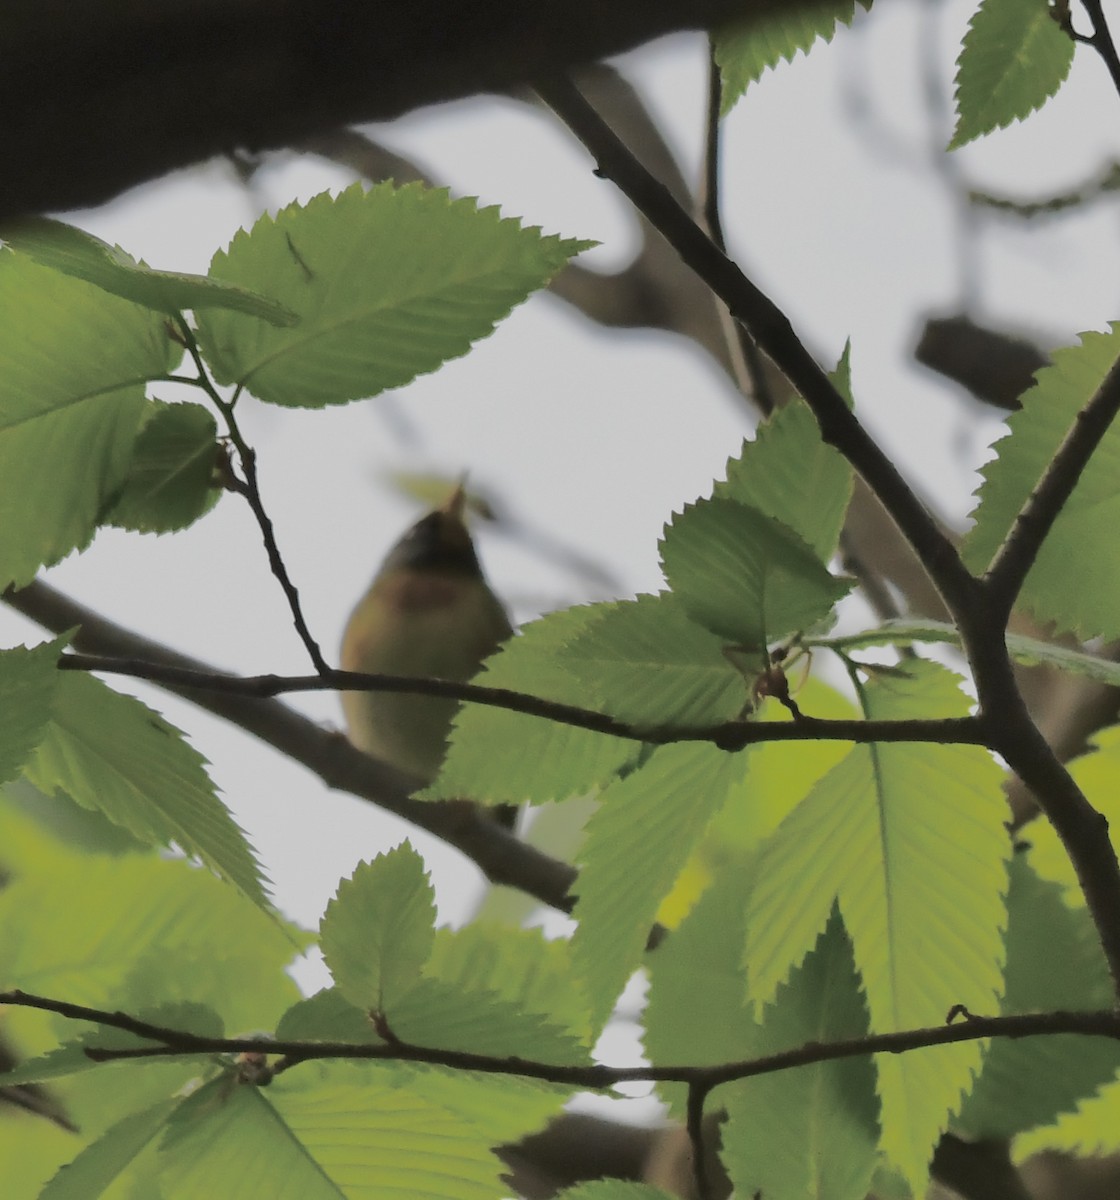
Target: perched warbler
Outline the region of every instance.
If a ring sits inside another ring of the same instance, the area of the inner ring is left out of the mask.
[[[467,681],[513,631],[505,610],[487,583],[463,517],[466,496],[460,484],[445,503],[414,524],[391,549],[370,586],[350,616],[340,649],[343,670]],[[438,774],[457,701],[394,692],[341,692],[349,741],[371,755],[429,783]]]

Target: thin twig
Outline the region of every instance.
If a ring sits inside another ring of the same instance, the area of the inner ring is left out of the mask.
[[[1069,30],[1074,39],[1092,46],[1098,53],[1106,65],[1115,88],[1120,94],[1120,60],[1106,20],[1100,0],[1082,0],[1082,4],[1093,26],[1093,32],[1090,37],[1074,34],[1071,26]]]
[[[1117,359],[1094,394],[1077,414],[1073,424],[1017,515],[1003,543],[997,551],[982,581],[993,616],[1006,621],[1043,543],[1070,497],[1091,457],[1107,433],[1120,408],[1120,359]]]
[[[17,990],[0,992],[0,1004],[33,1008],[119,1029],[158,1043],[152,1047],[116,1048],[87,1046],[86,1055],[98,1062],[143,1058],[166,1058],[203,1053],[224,1054],[263,1053],[286,1056],[292,1063],[335,1058],[421,1062],[489,1074],[518,1076],[598,1090],[635,1082],[672,1082],[712,1089],[723,1084],[817,1063],[882,1053],[902,1054],[920,1049],[996,1037],[1018,1038],[1045,1035],[1072,1034],[1120,1039],[1120,1014],[1113,1010],[1059,1011],[990,1017],[967,1014],[942,1025],[826,1042],[814,1042],[760,1057],[717,1064],[619,1067],[602,1064],[570,1065],[420,1046],[398,1041],[391,1043],[276,1040],[262,1037],[212,1038],[154,1025],[122,1012],[102,1010]]]
[[[235,410],[240,388],[229,401],[221,395],[211,380],[193,331],[185,319],[181,318],[176,322],[184,344],[198,371],[198,378],[191,381],[204,390],[225,421],[229,439],[237,451],[244,476],[243,485],[236,489],[246,500],[255,519],[263,541],[271,571],[283,590],[297,633],[305,647],[316,670],[321,674],[330,670],[317,642],[312,635],[303,613],[298,591],[290,577],[280,551],[272,522],[263,503],[256,466],[256,453],[244,437],[236,418]]]
[[[630,723],[600,712],[504,688],[433,678],[327,670],[323,675],[285,677],[272,674],[246,677],[175,667],[140,659],[122,659],[109,656],[67,653],[58,660],[61,669],[114,674],[190,691],[211,691],[251,698],[270,698],[282,694],[324,690],[389,692],[431,696],[503,709],[627,740],[660,746],[682,742],[708,742],[731,753],[761,742],[795,742],[812,740],[866,742],[932,742],[940,744],[982,744],[985,734],[973,717],[873,721],[817,718],[802,715],[795,722],[729,721],[705,726],[645,725]]]
[[[841,451],[873,489],[919,557],[950,611],[956,615],[975,602],[978,584],[964,566],[953,543],[940,528],[893,463],[864,428],[799,339],[784,313],[711,241],[666,189],[639,163],[568,78],[554,78],[537,84],[539,93],[596,158],[598,175],[613,181],[675,247],[687,265],[700,275],[790,380],[816,417],[824,440]]]

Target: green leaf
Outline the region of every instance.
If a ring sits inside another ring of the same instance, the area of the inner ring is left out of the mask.
[[[858,745],[812,789],[765,847],[749,906],[744,963],[749,964],[751,993],[756,1002],[770,1002],[780,981],[815,941],[837,898],[865,987],[874,1032],[940,1025],[954,1003],[979,1013],[993,1011],[1002,987],[1005,863],[1009,851],[1000,771],[985,752],[977,747],[902,743]],[[917,1192],[923,1186],[932,1149],[980,1063],[981,1046],[974,1043],[877,1058],[883,1117],[883,1148]],[[935,663],[916,660],[865,687],[865,709],[869,719],[962,716],[970,702],[959,690],[956,677]]]
[[[852,492],[853,471],[837,450],[823,442],[815,418],[803,401],[797,400],[785,405],[759,427],[755,441],[746,441],[739,457],[728,461],[726,482],[715,485],[714,497],[738,501],[768,516],[794,532],[825,563],[835,551]],[[846,379],[846,359],[842,364]]]
[[[40,1200],[93,1200],[104,1193],[162,1133],[169,1119],[181,1101],[173,1098],[163,1100],[147,1108],[124,1117],[79,1153],[77,1157],[57,1173],[40,1194]]]
[[[582,1042],[590,1042],[591,1030],[586,1007],[574,977],[570,940],[558,938],[547,939],[539,928],[506,928],[476,922],[455,930],[437,929],[434,949],[424,973],[465,990],[487,990],[516,1005],[523,1012],[546,1016],[553,1024],[559,1024]]]
[[[1120,559],[1098,549],[1111,543],[1120,518],[1120,496],[1115,483],[1120,474],[1120,425],[1114,423],[1105,435],[1042,546],[1037,559],[1024,584],[1020,600],[1042,622],[1054,622],[1059,630],[1076,632],[1083,640],[1097,636],[1113,638],[1120,634]],[[1080,346],[1056,350],[1051,364],[1037,372],[1035,385],[1022,396],[1022,409],[1008,417],[1010,435],[997,444],[998,458],[984,467],[974,526],[962,545],[966,564],[977,571],[985,568],[1086,402],[1093,396],[1120,354],[1120,326],[1117,322],[1108,334],[1083,333]]]
[[[742,768],[736,757],[704,744],[680,743],[656,749],[647,763],[602,791],[601,806],[588,823],[574,916],[580,922],[572,941],[573,965],[585,986],[594,1029],[602,1026],[629,976],[639,963],[659,905],[668,893],[714,814],[720,809]]]
[[[588,1051],[563,1028],[540,1015],[519,1009],[516,1005],[484,989],[468,990],[455,983],[440,979],[422,979],[388,1010],[388,1025],[395,1036],[408,1044],[505,1058],[513,1056],[564,1065],[587,1064]]]
[[[451,200],[447,192],[413,184],[397,189],[388,182],[366,191],[357,183],[336,197],[324,193],[303,206],[293,203],[274,217],[266,215],[213,258],[209,277],[246,286],[281,300],[300,316],[295,329],[279,330],[237,313],[208,310],[198,315],[199,342],[218,382],[238,384],[268,403],[314,407],[366,397],[403,384],[464,353],[573,256],[593,243],[545,236],[469,199]]]
[[[747,765],[740,783],[733,788],[727,805],[717,816],[708,832],[716,838],[725,852],[736,850],[752,852],[770,836],[824,775],[845,757],[848,749],[843,742],[822,740],[798,743],[795,751],[788,743],[766,742],[752,746],[743,752]],[[816,718],[851,719],[858,715],[849,700],[819,680],[811,677],[796,695],[802,710]],[[791,713],[771,699],[758,713],[759,720],[792,721]]]
[[[0,231],[0,236],[9,246],[43,266],[92,284],[107,292],[168,315],[214,307],[242,312],[281,325],[291,325],[296,319],[295,314],[280,304],[241,288],[202,276],[154,270],[137,261],[118,246],[112,246],[91,234],[68,224],[44,217],[24,217]]]
[[[230,1029],[269,1028],[299,993],[284,972],[299,945],[286,928],[209,874],[182,861],[135,855],[114,856],[90,855],[59,848],[53,861],[37,869],[29,865],[0,892],[0,926],[6,930],[0,945],[0,976],[32,992],[63,996],[78,1003],[138,1011],[183,1000],[213,1008]],[[0,817],[0,833],[7,834],[10,824]]]
[[[509,1145],[538,1130],[559,1110],[573,1092],[569,1087],[523,1077],[496,1075],[417,1064],[402,1086],[467,1120],[476,1128],[478,1139],[488,1146]],[[508,1195],[508,1187],[501,1194]]]
[[[722,1090],[728,1118],[721,1131],[721,1156],[738,1196],[760,1195],[776,1200],[865,1200],[878,1157],[878,1107],[873,1064],[866,1058],[846,1058],[738,1081]],[[820,940],[764,1012],[755,1053],[762,1055],[795,1048],[809,1042],[827,1043],[867,1035],[868,1017],[849,942],[835,910]]]
[[[152,1045],[152,1041],[122,1030],[95,1024],[80,1038],[39,1056],[25,1060],[12,1070],[0,1073],[0,1088],[64,1077],[105,1068],[104,1064],[96,1062],[85,1053],[87,1047],[121,1049]],[[206,1037],[219,1038],[224,1037],[224,1025],[219,1015],[209,1006],[191,1003],[178,1003],[143,1009],[130,1015],[153,1024]],[[204,1062],[210,1056],[199,1056]]]
[[[1085,909],[1072,910],[1063,903],[1058,886],[1041,881],[1020,855],[1013,860],[1008,905],[1006,988],[1000,1014],[1108,1008],[1113,1002],[1107,966],[1092,922]],[[1114,1077],[1120,1065],[1120,1046],[1115,1039],[1067,1034],[1010,1039],[994,1039],[985,1057],[981,1073],[952,1127],[969,1140],[1005,1139],[1052,1120]]]
[[[137,437],[132,458],[120,495],[106,518],[112,524],[136,531],[162,533],[183,529],[207,512],[220,496],[213,480],[217,458],[216,423],[208,410],[194,403],[157,404]]]
[[[10,780],[16,776],[41,740],[50,722],[55,693],[59,679],[57,664],[62,645],[68,639],[64,638],[42,644],[32,649],[22,647],[0,650],[0,749],[0,783]]]
[[[1100,1089],[1098,1093],[1083,1100],[1074,1112],[1062,1114],[1053,1125],[1030,1131],[1019,1136],[1015,1142],[1016,1157],[1025,1158],[1045,1150],[1052,1150],[1062,1153],[1086,1156],[1111,1155],[1120,1150],[1120,1080],[1115,1080]]]
[[[335,898],[328,904],[320,925],[323,956],[342,995],[360,1009],[392,1014],[397,1001],[415,987],[433,946],[435,914],[434,894],[421,856],[406,842],[371,862],[360,863],[350,878],[341,882]]]
[[[351,1004],[337,987],[320,990],[312,996],[299,1000],[285,1012],[277,1026],[275,1036],[277,1041],[330,1041],[374,1044],[382,1041],[374,1031],[368,1012]]]
[[[219,1196],[224,1200],[260,1200],[261,1196],[323,1200],[367,1196],[383,1200],[497,1200],[503,1193],[500,1177],[505,1168],[480,1135],[479,1126],[409,1085],[415,1074],[388,1070],[341,1068],[319,1070],[305,1067],[277,1078],[267,1090],[250,1087],[232,1088],[221,1080],[200,1091],[178,1110],[161,1150],[159,1183],[167,1200],[195,1200],[200,1196]]]
[[[261,870],[243,833],[216,795],[205,769],[205,760],[184,739],[183,734],[140,700],[115,692],[94,676],[71,672],[60,678],[53,720],[26,773],[31,782],[47,793],[60,789],[82,806],[102,813],[146,844],[165,846],[175,843],[263,908],[268,904]]]
[[[711,499],[688,506],[666,528],[660,547],[665,578],[691,618],[715,633],[743,648],[759,650],[786,634],[807,628],[831,612],[836,602],[848,591],[851,583],[832,577],[820,560],[796,534],[754,508],[726,499]]]
[[[1108,821],[1109,835],[1115,849],[1120,848],[1120,726],[1112,726],[1093,733],[1089,752],[1073,760],[1068,767],[1075,782],[1093,806]],[[1021,831],[1021,835],[1030,845],[1029,857],[1032,866],[1042,878],[1063,886],[1066,903],[1075,908],[1086,904],[1075,870],[1064,847],[1053,826],[1040,818]]]
[[[982,135],[1026,117],[1055,94],[1068,75],[1074,55],[1074,41],[1059,27],[1047,0],[983,0],[969,24],[958,59],[956,81],[957,124],[949,148],[954,149]]]
[[[464,703],[455,719],[450,747],[438,779],[420,795],[428,799],[470,798],[483,803],[543,803],[581,795],[608,782],[640,753],[639,743],[492,707]],[[474,682],[488,686],[502,687],[581,707],[595,706],[586,685],[565,667],[562,650],[599,615],[597,606],[561,610],[526,626],[494,656],[489,659]]]
[[[558,653],[561,665],[585,684],[597,707],[626,722],[652,725],[705,725],[735,719],[750,701],[743,677],[724,656],[722,640],[689,619],[679,600],[671,594],[641,595],[634,600],[596,606],[597,618]]]
[[[165,373],[181,349],[172,344],[159,314],[109,295],[89,284],[41,267],[22,255],[0,249],[0,528],[0,587],[29,582],[37,569],[89,544],[105,507],[121,487],[144,406],[144,383]]]
[[[646,1054],[654,1065],[689,1063],[708,1065],[748,1059],[756,1054],[761,1030],[747,1004],[742,968],[727,948],[745,943],[745,909],[755,873],[755,863],[750,859],[720,873],[674,932],[645,957],[650,980],[643,1041]],[[685,1118],[685,1087],[661,1084],[657,1089],[678,1119]],[[703,1019],[697,1019],[697,1004],[702,997]]]
[[[838,26],[851,24],[855,14],[855,0],[820,0],[820,4],[791,10],[783,10],[779,7],[726,27],[717,33],[714,40],[715,58],[723,79],[722,115],[727,115],[753,82],[757,81],[766,70],[777,66],[780,61],[792,61],[798,51],[807,52],[820,39],[830,43]],[[870,0],[861,0],[865,9],[870,7]]]

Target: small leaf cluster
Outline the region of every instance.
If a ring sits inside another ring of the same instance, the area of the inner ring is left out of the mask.
[[[1069,25],[1068,4],[1053,4],[1048,0],[980,0],[964,37],[958,58],[955,86],[957,121],[948,149],[954,149],[1031,115],[1053,97],[1069,75],[1076,43]],[[819,42],[830,42],[839,29],[850,26],[857,15],[856,0],[824,0],[818,5],[790,14],[775,9],[773,14],[724,27],[713,39],[713,52],[723,80],[722,109],[726,115],[766,71],[811,49]],[[873,0],[859,0],[864,10],[870,10]]]

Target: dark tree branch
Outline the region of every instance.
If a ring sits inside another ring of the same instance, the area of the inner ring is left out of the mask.
[[[521,1076],[595,1091],[630,1082],[676,1082],[707,1091],[724,1084],[821,1062],[886,1053],[899,1054],[925,1048],[995,1037],[1017,1038],[1069,1034],[1120,1039],[1120,1014],[1113,1010],[1060,1011],[991,1017],[967,1015],[943,1025],[827,1042],[813,1042],[760,1057],[719,1064],[617,1067],[602,1064],[565,1065],[413,1045],[398,1040],[377,1043],[273,1040],[259,1037],[213,1038],[155,1025],[122,1012],[107,1011],[16,990],[0,992],[0,1004],[29,1007],[118,1029],[157,1043],[150,1047],[120,1048],[87,1047],[86,1054],[96,1062],[203,1054],[266,1054],[283,1057],[284,1070],[306,1061],[338,1058],[419,1062],[489,1074]]]
[[[6,0],[0,22],[6,67],[0,78],[0,109],[4,114],[4,170],[0,185],[0,221],[28,212],[89,206],[167,171],[237,149],[257,150],[288,145],[344,125],[391,118],[423,105],[529,84],[534,78],[615,54],[672,31],[712,27],[735,18],[811,5],[812,0],[568,0],[386,0],[332,0],[194,0],[148,5],[122,0],[75,5],[63,0]]]
[[[59,660],[62,669],[114,674],[143,680],[183,692],[215,692],[251,698],[270,698],[280,694],[323,690],[388,692],[430,696],[498,708],[653,746],[685,742],[708,742],[731,753],[761,742],[848,741],[856,743],[889,742],[931,742],[937,744],[982,744],[986,735],[979,722],[973,717],[894,720],[821,719],[802,715],[794,722],[730,721],[707,726],[635,725],[599,712],[503,688],[431,678],[327,670],[323,675],[285,677],[274,675],[242,677],[211,670],[193,670],[142,659],[68,653]]]
[[[1120,59],[1113,41],[1110,30],[1104,15],[1101,0],[1082,0],[1082,4],[1092,24],[1092,34],[1087,36],[1076,33],[1069,21],[1068,0],[1064,9],[1066,29],[1075,40],[1091,46],[1097,51],[1107,68],[1115,88],[1120,94]]]
[[[330,669],[305,619],[297,589],[289,574],[277,541],[273,524],[263,502],[256,465],[256,454],[243,435],[236,417],[236,403],[240,387],[231,400],[226,400],[215,387],[201,354],[193,331],[181,314],[176,321],[183,343],[197,370],[198,376],[193,382],[206,393],[225,421],[229,440],[237,451],[244,478],[237,481],[236,489],[246,501],[258,526],[271,571],[279,584],[287,602],[297,634],[306,649],[314,667],[321,675]]]
[[[794,332],[786,316],[718,249],[668,191],[637,161],[570,80],[555,77],[537,86],[542,96],[585,145],[597,162],[598,174],[612,181],[673,245],[686,264],[702,278],[789,379],[816,416],[824,440],[841,451],[873,489],[916,552],[952,613],[970,606],[975,601],[978,583],[966,570],[951,540],[944,534],[893,463],[867,433]]]

